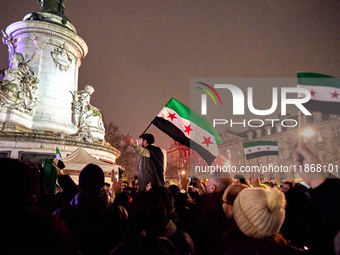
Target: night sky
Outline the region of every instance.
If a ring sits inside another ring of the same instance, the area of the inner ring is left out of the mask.
[[[244,78],[266,77],[277,78],[295,78],[297,71],[317,72],[340,77],[340,2],[335,0],[265,0],[261,1],[247,0],[228,1],[178,0],[117,1],[109,0],[67,0],[65,14],[70,20],[89,47],[89,54],[83,59],[79,72],[79,89],[83,89],[88,84],[94,87],[95,91],[91,98],[91,104],[99,108],[103,114],[105,122],[111,121],[118,125],[124,133],[131,133],[134,138],[140,135],[165,104],[172,97],[189,106],[190,102],[190,78],[221,78],[225,77]],[[41,10],[38,0],[1,0],[0,30],[5,30],[11,23],[22,20],[26,14]],[[170,138],[153,127],[148,130],[155,135],[156,143],[166,149],[170,147]],[[8,68],[8,57],[7,46],[0,44],[0,69]]]

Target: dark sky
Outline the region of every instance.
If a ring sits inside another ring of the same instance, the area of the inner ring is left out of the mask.
[[[111,121],[118,125],[124,133],[132,133],[134,138],[141,134],[155,116],[172,96],[185,104],[190,105],[189,88],[190,78],[221,78],[225,77],[244,78],[267,77],[296,77],[296,71],[317,72],[340,77],[340,2],[335,0],[265,0],[261,1],[247,0],[228,1],[180,0],[115,1],[111,0],[67,0],[65,13],[89,47],[89,53],[83,60],[79,72],[79,89],[83,89],[88,83],[96,89],[91,98],[92,105],[100,108],[106,122]],[[1,0],[0,30],[3,30],[13,22],[22,20],[26,14],[41,9],[38,0]],[[157,144],[168,150],[170,139],[154,127],[148,130],[155,134]],[[7,45],[0,46],[0,69],[8,68]]]

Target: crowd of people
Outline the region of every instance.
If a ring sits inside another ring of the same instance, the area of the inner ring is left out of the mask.
[[[272,183],[263,184],[256,176],[246,179],[241,176],[227,176],[213,176],[206,182],[196,177],[190,180],[186,173],[178,172],[178,185],[167,182],[162,185],[140,187],[138,177],[132,181],[122,181],[110,184],[104,182],[103,170],[97,165],[89,164],[80,172],[78,185],[60,169],[63,164],[55,162],[58,172],[57,182],[61,190],[57,193],[47,191],[46,184],[41,177],[41,169],[35,169],[15,159],[0,159],[3,182],[1,186],[2,208],[1,227],[3,234],[0,240],[0,254],[85,254],[110,254],[114,255],[127,254],[292,254],[340,254],[340,182],[338,178],[320,173],[311,176],[302,174],[304,185],[285,181],[281,187]],[[293,156],[295,164],[311,164],[319,160],[318,152],[307,144],[299,144]]]

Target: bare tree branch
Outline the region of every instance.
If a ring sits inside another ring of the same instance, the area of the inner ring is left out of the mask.
[[[116,164],[122,166],[126,169],[125,170],[123,175],[124,179],[130,180],[134,179],[133,178],[137,173],[137,166],[139,158],[135,153],[131,147],[126,145],[122,141],[123,134],[119,127],[111,122],[110,121],[107,125],[105,122],[105,140],[110,143],[110,144],[121,152],[121,153],[120,157],[116,160]]]

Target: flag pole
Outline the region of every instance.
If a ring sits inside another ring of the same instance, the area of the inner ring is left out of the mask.
[[[301,138],[302,135],[301,132],[301,112],[299,109],[298,114],[298,141],[300,144],[302,139]]]
[[[146,128],[142,134],[142,135],[148,130],[152,123],[150,121],[150,123],[147,128]]]

